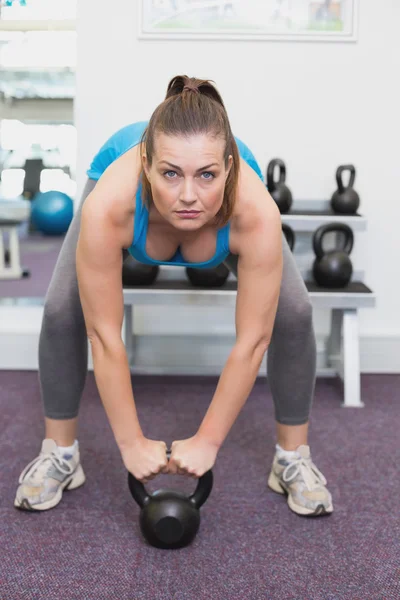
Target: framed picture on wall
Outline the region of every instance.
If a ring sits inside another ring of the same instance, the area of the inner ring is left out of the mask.
[[[341,41],[354,42],[357,38],[357,26],[358,0],[139,0],[139,39],[209,39],[246,40]]]

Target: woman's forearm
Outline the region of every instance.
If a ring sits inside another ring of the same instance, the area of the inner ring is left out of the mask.
[[[121,450],[130,445],[139,437],[143,436],[139,423],[131,383],[131,378],[127,356],[123,342],[105,347],[100,341],[91,342],[94,372],[99,393],[118,446]]]
[[[220,377],[214,396],[197,434],[219,447],[222,445],[231,428],[244,405],[252,389],[260,368],[266,349],[260,347],[251,351],[245,351],[235,346],[230,354]]]

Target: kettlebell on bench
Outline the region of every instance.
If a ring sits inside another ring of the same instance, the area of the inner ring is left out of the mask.
[[[340,288],[344,287],[350,282],[353,270],[351,261],[349,255],[353,247],[354,237],[353,232],[348,225],[341,223],[331,223],[322,226],[315,231],[313,238],[313,246],[316,257],[313,266],[313,273],[315,281],[319,286],[329,288]],[[344,234],[344,241],[343,248],[336,248],[332,251],[324,252],[323,247],[323,240],[326,234],[331,232]]]
[[[149,265],[138,262],[135,258],[129,255],[124,259],[122,267],[122,281],[123,287],[148,286],[152,285],[157,278],[159,271],[159,265]]]
[[[210,287],[215,288],[223,286],[229,276],[230,270],[222,263],[214,268],[204,268],[200,269],[189,267],[185,267],[186,274],[192,285],[196,287]]]

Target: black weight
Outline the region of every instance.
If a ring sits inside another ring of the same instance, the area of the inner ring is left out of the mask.
[[[295,235],[293,229],[288,225],[284,223],[282,223],[282,228],[283,234],[284,234],[289,246],[291,251],[293,251],[295,243]]]
[[[284,163],[281,159],[276,158],[270,161],[267,168],[267,187],[269,192],[275,201],[281,214],[287,213],[290,209],[293,201],[291,192],[285,183],[286,179],[286,167]],[[277,181],[273,178],[277,167],[279,171],[279,177]]]
[[[156,280],[159,270],[159,265],[154,266],[141,263],[137,261],[130,255],[124,259],[122,270],[122,279],[123,287],[127,287],[151,285]]]
[[[214,268],[197,269],[195,268],[186,268],[186,273],[189,280],[195,287],[221,287],[226,281],[230,272],[228,268],[222,263]]]
[[[357,211],[360,204],[360,199],[358,193],[353,188],[355,180],[356,171],[354,165],[343,165],[338,167],[336,174],[336,179],[338,188],[331,197],[331,206],[334,212],[342,214],[356,214]],[[350,177],[348,185],[344,187],[343,178],[343,172],[348,171],[350,172]]]
[[[213,483],[213,475],[210,469],[203,476],[199,478],[195,492],[189,496],[181,492],[168,489],[161,489],[149,494],[142,483],[138,480],[128,471],[128,485],[132,496],[141,509],[139,522],[141,531],[145,539],[153,546],[164,549],[175,549],[184,547],[190,544],[197,534],[200,524],[200,508],[206,501],[212,489]],[[170,450],[167,455],[171,455]]]
[[[353,232],[350,227],[342,223],[331,223],[322,226],[315,231],[313,238],[313,246],[316,257],[313,266],[313,273],[316,283],[322,287],[331,288],[339,288],[344,287],[350,282],[353,270],[351,261],[349,255],[353,247],[354,239]],[[323,247],[323,239],[329,232],[340,233],[344,233],[344,241],[343,248],[337,248],[332,251],[324,252]]]

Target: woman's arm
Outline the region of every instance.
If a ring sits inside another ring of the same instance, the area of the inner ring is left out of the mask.
[[[250,203],[244,200],[248,208],[243,211],[234,244],[238,258],[238,288],[236,306],[236,341],[223,370],[214,396],[197,434],[219,448],[222,444],[251,392],[263,358],[271,339],[279,296],[282,272],[282,235],[280,214],[275,203],[258,177],[246,171],[243,175],[241,185],[241,193],[252,199]]]
[[[96,383],[107,415],[117,443],[120,449],[132,444],[134,439],[143,435],[138,420],[132,389],[130,372],[125,348],[121,335],[124,311],[122,284],[122,249],[128,245],[133,233],[133,221],[132,198],[134,198],[134,186],[132,181],[124,184],[117,165],[104,175],[86,201],[82,211],[81,229],[76,252],[77,273],[80,297],[88,336],[91,345]],[[125,200],[130,198],[130,204]]]

